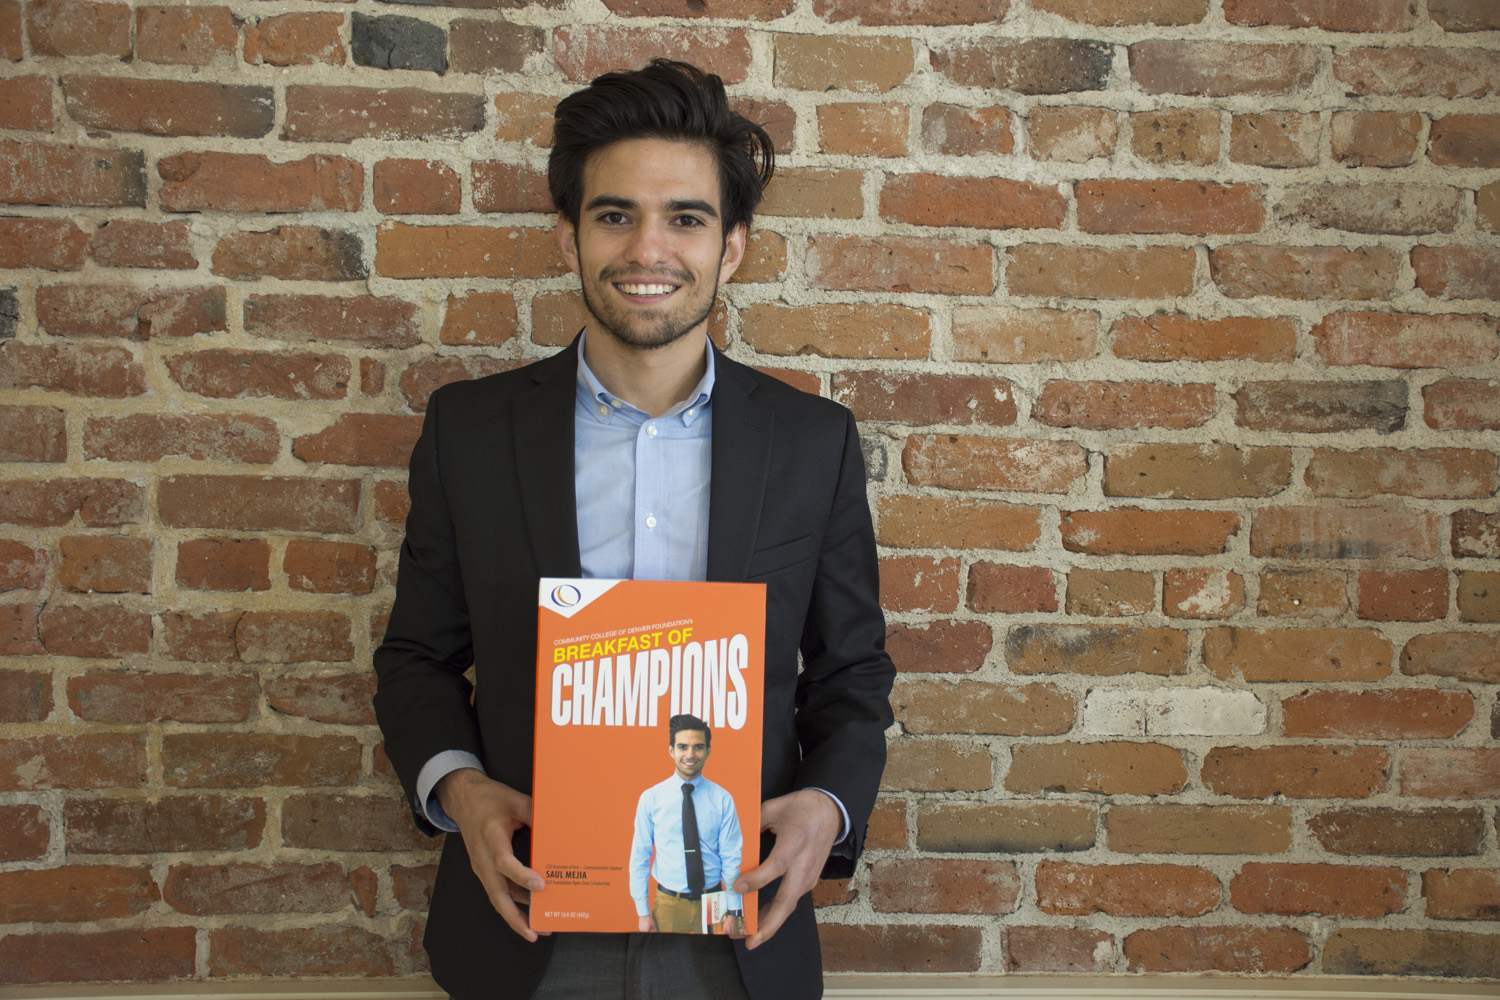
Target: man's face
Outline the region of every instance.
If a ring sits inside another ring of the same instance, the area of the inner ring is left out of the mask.
[[[677,732],[673,738],[669,751],[674,761],[678,777],[685,781],[690,781],[700,774],[710,754],[710,748],[707,736],[702,730],[684,730]]]
[[[643,349],[663,347],[691,332],[703,332],[719,285],[729,279],[744,255],[746,232],[740,225],[725,236],[722,228],[718,171],[714,155],[698,144],[659,139],[634,139],[617,142],[592,154],[584,167],[580,218],[576,227],[561,215],[558,222],[559,243],[571,269],[580,275],[584,300],[590,314],[589,331],[603,333],[624,344]]]

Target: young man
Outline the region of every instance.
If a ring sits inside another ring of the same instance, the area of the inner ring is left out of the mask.
[[[702,774],[711,752],[711,731],[707,723],[691,714],[678,714],[669,719],[669,752],[674,764],[673,775],[643,792],[637,804],[629,867],[629,886],[643,932],[702,933],[703,894],[733,886],[738,877],[742,861],[743,836],[732,794]],[[654,901],[648,893],[648,876],[656,878],[657,888]],[[729,909],[737,914],[740,908],[738,895],[732,897]],[[730,933],[736,923],[727,917],[722,932]]]
[[[763,129],[730,112],[720,80],[684,64],[658,61],[638,72],[608,74],[558,104],[549,172],[560,247],[582,285],[589,318],[573,347],[521,370],[445,387],[432,396],[410,469],[411,507],[388,631],[374,659],[379,679],[376,707],[387,750],[422,828],[457,830],[445,843],[424,940],[437,982],[457,997],[637,996],[643,993],[787,1000],[821,995],[820,959],[809,891],[819,877],[851,875],[883,768],[893,668],[884,650],[875,553],[857,432],[848,411],[722,357],[706,338],[714,296],[744,255],[748,223],[772,170],[772,145]],[[538,936],[526,922],[529,893],[547,889],[528,866],[535,684],[533,666],[539,576],[764,581],[767,597],[760,866],[735,880],[734,892],[760,892],[758,933],[745,941],[683,934]]]

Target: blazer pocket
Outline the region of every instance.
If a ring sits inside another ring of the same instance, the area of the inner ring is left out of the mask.
[[[816,554],[816,543],[814,537],[809,535],[753,552],[750,560],[747,575],[748,581],[764,577],[813,558]]]

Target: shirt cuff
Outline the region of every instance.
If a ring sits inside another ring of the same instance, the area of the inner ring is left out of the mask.
[[[458,832],[458,827],[444,811],[434,793],[434,789],[443,777],[454,771],[465,768],[474,768],[484,774],[484,768],[478,757],[468,751],[448,750],[436,754],[425,763],[419,773],[416,784],[417,799],[422,805],[422,811],[427,820],[439,829],[448,832]]]
[[[842,822],[841,831],[835,842],[836,846],[843,843],[849,836],[851,829],[851,824],[846,808],[839,798],[831,792],[816,786],[807,786],[828,796],[836,805],[840,813]]]

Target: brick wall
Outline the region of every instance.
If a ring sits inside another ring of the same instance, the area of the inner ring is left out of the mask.
[[[549,354],[579,325],[579,305],[553,245],[543,174],[552,103],[598,72],[673,53],[712,67],[771,129],[785,158],[747,259],[713,324],[732,355],[849,404],[863,421],[898,681],[887,783],[858,876],[820,889],[829,967],[863,971],[1199,971],[1500,977],[1500,706],[1500,508],[1496,504],[1500,363],[1500,10],[1492,0],[593,0],[141,4],[0,0],[0,740],[0,981],[399,974],[424,967],[418,944],[435,855],[410,826],[371,721],[369,657],[389,605],[404,507],[404,463],[432,388]]]

